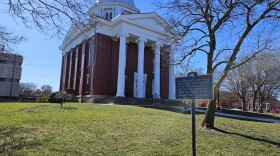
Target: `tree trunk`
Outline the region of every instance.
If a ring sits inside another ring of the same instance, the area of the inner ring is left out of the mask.
[[[256,99],[257,91],[254,91],[253,98],[253,107],[252,105],[253,109],[253,112],[257,111],[256,110]]]
[[[220,87],[218,87],[217,94],[217,104],[220,109]]]
[[[214,99],[209,101],[208,104],[206,113],[204,119],[202,123],[202,126],[208,128],[213,129],[214,127],[215,116],[216,106],[217,91],[217,87],[214,86],[214,92],[213,90],[214,94],[213,97]]]
[[[263,106],[265,105],[261,104],[259,106],[259,110],[258,111],[259,113],[263,113]]]
[[[240,98],[242,99],[242,110],[245,111],[246,111],[246,98],[244,97]]]
[[[262,104],[262,95],[260,90],[258,91],[259,93],[258,98],[259,102],[258,100],[259,104],[258,112],[262,113],[263,112],[262,109],[263,105]]]

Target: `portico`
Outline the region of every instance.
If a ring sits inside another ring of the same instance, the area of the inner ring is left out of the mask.
[[[153,98],[160,98],[160,69],[161,61],[160,63],[161,48],[163,48],[163,44],[159,41],[155,41],[144,38],[146,37],[139,36],[133,41],[137,43],[138,47],[138,58],[136,76],[137,76],[134,87],[135,92],[134,97],[141,98],[145,98],[145,91],[146,87],[145,86],[146,84],[144,80],[145,79],[144,66],[145,59],[144,56],[144,51],[146,44],[147,44],[152,47],[154,55],[153,66]],[[134,40],[129,38],[129,36],[134,36],[133,39],[136,36],[128,33],[122,32],[117,35],[120,41],[119,42],[119,54],[118,73],[118,77],[117,92],[116,96],[119,97],[125,97],[125,82],[126,76],[125,71],[126,63],[127,45],[126,43],[132,40]],[[169,99],[174,99],[174,87],[172,87],[174,84],[174,69],[173,64],[174,64],[172,59],[174,59],[173,54],[173,52],[169,52],[170,56],[169,55],[170,60],[168,60],[169,62],[169,95]],[[169,48],[169,50],[171,49],[173,48]]]

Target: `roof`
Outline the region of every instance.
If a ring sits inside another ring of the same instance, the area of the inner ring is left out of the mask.
[[[36,90],[31,93],[32,96],[38,96],[43,95],[43,92],[39,89]]]
[[[109,3],[120,3],[128,6],[132,8],[136,8],[135,5],[134,0],[100,0],[100,2]]]

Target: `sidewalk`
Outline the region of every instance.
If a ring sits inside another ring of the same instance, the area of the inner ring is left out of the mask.
[[[280,123],[280,120],[273,119],[267,118],[254,117],[244,116],[240,115],[230,114],[219,112],[215,112],[215,113],[217,116],[226,117],[234,118],[245,119],[257,121],[260,121],[274,123]],[[196,108],[196,112],[201,112],[205,113],[205,110],[197,109]]]
[[[216,111],[215,113],[217,116],[233,118],[241,119],[245,119],[249,120],[265,122],[274,123],[280,123],[280,120],[268,118],[253,117],[247,116],[238,115],[225,113],[219,112]],[[155,105],[151,106],[143,105],[143,107],[149,107],[166,108],[171,108],[181,110],[182,112],[184,111],[190,111],[190,108],[189,108],[186,110],[185,110],[183,106],[163,106]],[[204,110],[196,108],[196,112],[203,113],[207,112],[205,111],[207,110]]]

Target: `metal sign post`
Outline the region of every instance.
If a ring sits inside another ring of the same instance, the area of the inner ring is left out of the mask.
[[[195,113],[195,99],[205,99],[212,100],[213,98],[213,79],[212,75],[198,75],[197,72],[190,72],[187,77],[180,77],[176,78],[176,99],[191,99],[192,101],[191,106],[192,126],[192,156],[196,156],[196,134]]]
[[[191,108],[192,124],[192,156],[196,156],[196,130],[195,115],[195,102],[196,101],[192,100]]]

